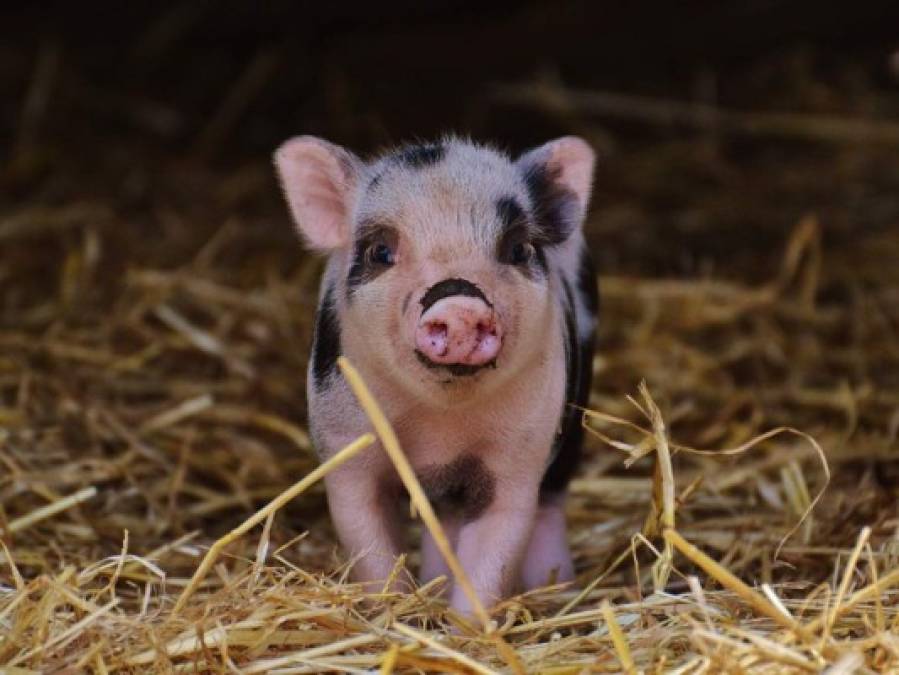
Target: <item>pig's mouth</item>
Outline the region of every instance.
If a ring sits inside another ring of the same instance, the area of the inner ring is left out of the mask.
[[[417,358],[428,369],[440,371],[454,377],[473,376],[486,369],[494,368],[503,343],[503,332],[500,318],[493,305],[479,288],[465,279],[451,278],[437,283],[428,290],[421,299],[422,312],[414,329],[414,350]]]
[[[463,364],[459,363],[445,364],[436,362],[432,360],[420,350],[416,349],[415,354],[419,361],[423,365],[427,368],[432,370],[445,372],[454,377],[466,377],[475,375],[484,370],[496,368],[496,358],[482,364]]]

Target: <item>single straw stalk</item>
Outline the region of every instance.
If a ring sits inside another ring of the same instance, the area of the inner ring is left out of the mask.
[[[651,396],[644,380],[638,387],[651,423],[656,453],[656,484],[658,501],[662,502],[656,505],[659,511],[658,524],[662,531],[675,527],[675,491],[676,487],[671,459],[671,455],[664,421],[661,412]],[[662,554],[653,565],[652,572],[654,591],[659,592],[664,590],[671,572],[673,555],[671,544],[667,539]],[[652,528],[657,534],[656,523],[652,523]]]
[[[93,486],[89,486],[73,494],[50,503],[10,522],[7,528],[7,532],[12,534],[23,530],[35,524],[96,496],[98,490]]]
[[[869,538],[871,533],[871,527],[864,527],[858,537],[856,545],[846,564],[845,570],[834,601],[833,608],[827,613],[822,636],[822,640],[826,640],[829,636],[837,617],[841,603],[845,597],[859,558],[863,549]]]
[[[621,664],[623,671],[629,675],[633,675],[638,673],[634,662],[626,639],[617,620],[614,612],[608,600],[604,599],[601,604],[601,612],[606,623],[617,655]]]
[[[268,504],[226,535],[215,542],[206,554],[191,579],[188,585],[181,594],[172,611],[173,615],[179,613],[211,568],[224,548],[264,520],[272,513],[280,509],[330,472],[356,455],[375,441],[373,434],[367,433],[361,436],[309,473],[301,480],[283,492]]]

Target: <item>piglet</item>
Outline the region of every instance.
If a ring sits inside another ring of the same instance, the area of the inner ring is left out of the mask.
[[[488,606],[516,591],[574,578],[563,513],[567,485],[580,457],[583,434],[578,407],[586,405],[590,388],[597,310],[596,275],[581,231],[591,189],[595,153],[578,137],[559,138],[513,159],[495,149],[457,138],[397,148],[367,162],[345,149],[313,136],[288,139],[275,153],[275,165],[292,217],[309,248],[327,255],[315,325],[307,383],[309,427],[319,455],[328,457],[371,427],[335,364],[345,354],[363,375],[387,415],[482,602]],[[384,451],[375,446],[326,477],[330,511],[343,547],[355,560],[354,573],[364,583],[387,579],[402,548],[402,485]],[[422,542],[420,578],[424,582],[449,571],[427,531]],[[450,589],[452,606],[463,613],[472,611],[458,584]]]

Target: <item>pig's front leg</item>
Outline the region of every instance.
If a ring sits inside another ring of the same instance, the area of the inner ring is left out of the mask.
[[[424,584],[440,576],[446,576],[449,582],[448,587],[452,582],[452,573],[428,528],[423,528],[421,543],[421,559],[420,582]],[[460,523],[457,517],[442,517],[441,524],[451,547],[455,550],[458,545]]]
[[[565,582],[574,580],[574,570],[566,534],[566,524],[564,507],[565,501],[565,493],[551,495],[542,495],[536,516],[534,525],[522,566],[522,580],[523,590],[529,590],[547,585],[552,581]]]
[[[330,511],[338,536],[347,555],[354,562],[353,577],[358,581],[371,583],[367,584],[368,590],[379,590],[380,586],[390,575],[400,552],[398,526],[397,501],[389,490],[385,490],[385,483],[380,473],[364,463],[352,461],[334,471],[325,478]]]
[[[462,566],[469,577],[482,604],[488,609],[497,602],[511,594],[517,582],[521,560],[529,540],[536,512],[538,485],[525,484],[497,485],[497,493],[492,502],[478,518],[462,525],[460,529],[457,553]],[[461,613],[470,615],[472,611],[471,603],[457,582],[452,589],[451,606]]]

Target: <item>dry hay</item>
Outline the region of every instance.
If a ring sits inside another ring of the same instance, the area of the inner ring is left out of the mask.
[[[500,603],[487,627],[469,624],[447,610],[438,581],[409,593],[362,593],[335,548],[320,481],[302,418],[302,382],[319,262],[297,258],[285,226],[275,234],[222,215],[201,247],[183,240],[191,209],[161,204],[148,223],[137,208],[119,209],[93,199],[54,204],[51,180],[46,203],[20,205],[0,219],[0,283],[3,293],[0,365],[0,662],[8,672],[392,672],[772,672],[886,670],[899,668],[899,537],[894,466],[899,428],[899,270],[899,239],[893,229],[858,240],[857,245],[826,248],[816,218],[803,218],[783,247],[781,268],[766,281],[607,275],[602,279],[604,314],[585,465],[573,484],[569,511],[579,584],[538,590]],[[225,214],[268,177],[255,165],[222,182],[214,208]],[[417,562],[415,554],[397,564],[395,576],[410,579]],[[407,474],[418,513],[429,515]]]

